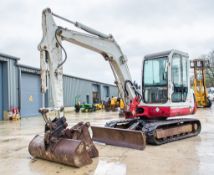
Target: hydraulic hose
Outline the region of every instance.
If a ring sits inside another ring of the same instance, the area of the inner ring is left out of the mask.
[[[138,92],[132,81],[128,80],[126,80],[124,84],[126,85],[124,85],[125,89],[125,93],[128,97],[129,94],[127,88],[127,84],[129,83],[134,91],[136,96],[140,97],[140,101],[142,99],[142,95]]]
[[[58,63],[57,69],[61,67],[66,61],[67,59],[67,55],[66,51],[59,41],[57,37],[57,34],[60,29],[58,28],[55,32],[55,38],[57,42],[57,43],[62,49],[64,53],[65,57],[63,61],[59,64]]]

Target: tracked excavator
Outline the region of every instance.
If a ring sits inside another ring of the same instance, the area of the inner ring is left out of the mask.
[[[105,128],[99,127],[92,127],[93,133],[93,140],[114,145],[130,147],[137,149],[141,148],[136,137],[135,145],[130,145],[130,141],[126,144],[126,142],[118,143],[118,140],[122,140],[125,136],[117,133],[113,138],[113,131],[109,128],[118,128],[124,130],[129,130],[142,131],[145,135],[147,144],[159,145],[178,140],[198,135],[201,129],[201,124],[199,120],[192,118],[181,117],[181,116],[194,114],[196,111],[196,103],[194,94],[190,87],[189,69],[190,67],[189,57],[187,53],[176,50],[171,50],[147,55],[144,58],[142,70],[142,88],[140,94],[135,88],[130,80],[126,80],[124,83],[124,89],[125,95],[131,98],[125,113],[126,120],[113,121],[106,123]],[[133,97],[127,89],[129,83],[135,93]],[[129,140],[133,141],[134,137]]]
[[[41,89],[44,98],[47,88],[51,92],[52,108],[41,108],[40,111],[45,121],[45,131],[44,136],[35,136],[29,145],[29,151],[32,156],[44,159],[58,162],[78,167],[88,164],[92,162],[91,158],[98,156],[98,152],[89,134],[89,123],[82,122],[69,129],[63,112],[63,65],[67,59],[67,55],[61,41],[66,41],[98,53],[110,64],[120,96],[124,102],[125,108],[124,112],[126,119],[107,122],[105,127],[91,126],[93,138],[94,141],[101,142],[111,145],[126,147],[143,150],[147,143],[159,145],[165,143],[182,139],[198,135],[201,129],[201,125],[199,120],[191,118],[174,118],[175,116],[193,114],[196,110],[193,92],[190,90],[189,75],[189,59],[188,54],[180,51],[174,50],[152,54],[145,56],[143,63],[142,76],[142,87],[140,91],[132,81],[130,73],[127,64],[127,59],[112,35],[107,35],[78,22],[71,21],[54,13],[48,8],[43,10],[42,17],[43,37],[38,47],[40,52],[41,82]],[[56,25],[54,18],[58,18],[67,22],[84,31],[80,32],[61,27]],[[55,116],[53,120],[47,115],[51,112],[54,112]],[[64,52],[64,60],[61,53]]]

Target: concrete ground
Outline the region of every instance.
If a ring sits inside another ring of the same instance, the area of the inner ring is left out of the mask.
[[[202,123],[202,131],[200,135],[196,137],[159,146],[153,146],[147,145],[146,149],[142,151],[125,148],[96,144],[99,151],[100,156],[94,159],[92,164],[79,169],[55,163],[37,159],[32,159],[28,152],[28,144],[35,134],[43,134],[44,123],[42,117],[36,117],[24,118],[20,121],[4,121],[0,122],[0,175],[37,175],[57,174],[70,175],[123,175],[160,174],[158,175],[177,174],[195,175],[200,174],[214,174],[214,107],[211,109],[199,109],[194,117],[200,119]],[[70,127],[79,121],[88,121],[95,125],[102,125],[107,121],[118,118],[117,113],[109,112],[110,113],[101,112],[78,114],[72,113],[66,116]]]

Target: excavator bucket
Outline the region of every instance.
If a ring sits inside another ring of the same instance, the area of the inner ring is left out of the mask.
[[[93,133],[93,137],[91,138],[95,141],[104,143],[110,145],[125,147],[131,148],[139,150],[143,150],[145,148],[146,144],[146,138],[145,134],[141,131],[140,131],[125,129],[114,128],[104,127],[91,126]]]
[[[62,117],[63,118],[56,118],[46,124],[45,129],[45,135],[43,136],[36,135],[32,140],[29,145],[28,149],[30,154],[34,157],[56,162],[76,167],[81,167],[88,164],[92,163],[92,158],[97,157],[99,153],[94,144],[89,133],[89,129],[90,125],[87,121],[87,123],[80,122],[71,128],[67,128],[66,118]]]
[[[44,137],[42,136],[36,135],[30,143],[28,148],[30,153],[33,157],[38,158],[44,159],[49,161],[53,161],[59,163],[68,165],[76,167],[81,167],[88,164],[92,163],[92,160],[86,150],[86,146],[83,141],[77,140],[67,139],[63,138],[58,141],[51,150],[51,148],[46,149],[45,146],[44,141]]]

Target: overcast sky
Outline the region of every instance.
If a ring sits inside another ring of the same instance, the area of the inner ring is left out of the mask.
[[[78,21],[107,34],[111,33],[119,44],[128,59],[128,65],[131,73],[134,80],[140,82],[141,78],[141,66],[144,55],[155,52],[172,49],[172,48],[188,52],[191,58],[199,56],[208,52],[214,48],[214,0],[117,0],[92,0],[88,1],[84,0],[1,0],[0,11],[0,52],[21,58],[19,64],[25,64],[30,66],[39,67],[39,54],[37,46],[42,37],[41,18],[42,10],[47,7],[51,8],[53,12],[74,21]],[[64,67],[64,73],[72,75],[92,79],[104,82],[113,83],[114,79],[110,68],[107,62],[98,54],[71,44],[63,42],[68,54],[68,60]],[[58,20],[55,21],[59,25],[74,29],[70,24],[63,23]]]

